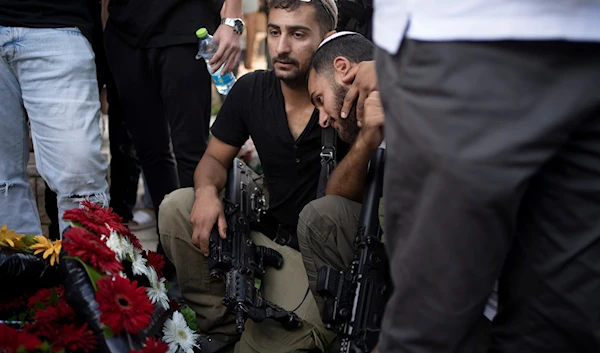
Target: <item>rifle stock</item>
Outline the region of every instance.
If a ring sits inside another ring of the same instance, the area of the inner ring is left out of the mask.
[[[382,194],[385,149],[379,148],[371,159],[367,179],[367,184],[362,205],[358,231],[355,240],[355,252],[353,261],[349,269],[339,271],[326,266],[319,269],[317,287],[317,291],[325,300],[323,320],[328,328],[338,333],[341,338],[340,352],[347,353],[357,353],[370,352],[377,345],[382,318],[386,304],[392,290],[386,253],[381,238],[382,233],[379,222],[378,215],[379,200]]]
[[[243,333],[245,321],[249,318],[257,322],[261,322],[266,319],[273,319],[279,322],[288,329],[298,328],[302,323],[295,313],[286,311],[263,298],[257,283],[265,273],[265,268],[269,266],[279,269],[283,264],[282,255],[276,250],[256,245],[251,237],[250,231],[254,226],[258,226],[267,209],[266,201],[261,187],[257,183],[259,176],[241,161],[236,159],[228,172],[224,204],[224,211],[227,223],[226,239],[221,239],[215,226],[210,236],[210,255],[208,259],[209,269],[211,276],[224,279],[226,286],[226,293],[222,303],[236,316],[236,330]]]

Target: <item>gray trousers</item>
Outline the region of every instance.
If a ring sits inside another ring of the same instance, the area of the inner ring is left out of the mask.
[[[316,292],[316,287],[318,271],[322,266],[330,266],[337,270],[345,270],[350,266],[354,255],[354,241],[357,232],[361,208],[361,204],[338,196],[326,196],[315,200],[306,205],[300,214],[297,231],[299,246],[308,278],[309,286],[314,296],[321,314],[323,309],[323,299]]]
[[[379,352],[444,353],[473,351],[476,325],[495,281],[499,277],[499,311],[492,325],[488,352],[549,353],[600,352],[600,345],[592,335],[600,326],[600,44],[557,42],[421,42],[406,40],[396,56],[379,51],[376,59],[380,89],[386,116],[387,159],[385,180],[386,240],[395,289],[384,316]]]

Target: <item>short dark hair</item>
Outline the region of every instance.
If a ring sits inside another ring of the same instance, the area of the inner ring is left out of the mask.
[[[315,15],[318,23],[320,31],[323,36],[327,33],[335,29],[337,25],[337,7],[334,9],[328,9],[323,2],[328,0],[313,0],[309,2],[298,0],[266,0],[266,11],[268,16],[270,9],[274,8],[283,9],[289,11],[294,11],[303,3],[309,4],[315,8]],[[335,5],[335,2],[331,1]]]
[[[375,45],[369,40],[360,34],[353,34],[343,35],[327,42],[317,49],[312,59],[308,73],[314,68],[316,74],[328,74],[333,72],[333,62],[336,57],[346,57],[350,62],[357,63],[374,60]]]

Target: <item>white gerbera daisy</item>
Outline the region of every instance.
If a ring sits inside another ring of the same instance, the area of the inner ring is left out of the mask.
[[[164,309],[169,309],[169,300],[165,284],[165,280],[164,276],[159,279],[157,274],[155,270],[152,266],[147,266],[147,275],[150,283],[150,287],[147,287],[147,293],[149,298],[153,304],[159,303]]]
[[[127,255],[133,253],[133,244],[127,238],[122,236],[115,231],[111,231],[111,233],[106,242],[106,245],[116,254],[119,261],[123,261]]]
[[[167,320],[163,328],[163,341],[169,345],[169,353],[176,353],[180,350],[185,353],[193,353],[193,348],[196,347],[200,348],[196,342],[199,336],[192,331],[188,326],[183,315],[178,311],[174,311],[172,319]]]
[[[134,247],[130,253],[129,254],[132,264],[132,271],[134,275],[147,275],[148,269],[146,265],[147,260],[143,257],[141,250],[138,249]]]

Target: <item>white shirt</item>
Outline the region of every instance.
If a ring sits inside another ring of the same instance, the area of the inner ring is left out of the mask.
[[[373,36],[376,44],[390,53],[395,54],[398,50],[403,37],[425,41],[477,40],[482,41],[505,40],[559,40],[600,42],[600,0],[374,0]]]

